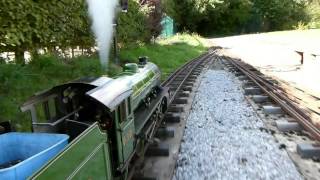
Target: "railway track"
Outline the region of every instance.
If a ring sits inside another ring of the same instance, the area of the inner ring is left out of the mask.
[[[230,64],[237,69],[246,76],[258,87],[269,97],[280,106],[283,111],[284,111],[296,120],[306,130],[310,133],[311,137],[320,142],[320,129],[316,125],[312,123],[312,118],[310,117],[310,113],[300,108],[297,103],[293,101],[289,94],[286,93],[283,89],[279,88],[278,84],[265,78],[255,69],[251,66],[240,61],[238,61],[228,58]]]
[[[212,48],[207,52],[192,60],[185,64],[174,72],[162,83],[162,87],[169,88],[169,92],[170,98],[169,103],[169,107],[164,115],[162,121],[159,125],[155,134],[156,140],[149,145],[146,151],[143,161],[136,168],[132,179],[171,179],[175,168],[176,161],[178,154],[181,140],[183,136],[183,132],[186,124],[185,120],[189,112],[195,92],[198,86],[199,78],[202,72],[207,68],[211,61],[216,48]]]
[[[287,114],[290,119],[283,124],[279,124],[275,123],[280,132],[296,132],[304,134],[310,137],[310,141],[306,143],[297,142],[296,152],[303,158],[307,158],[318,159],[320,156],[320,151],[319,147],[320,137],[319,114],[319,106],[317,106],[319,102],[318,98],[303,92],[280,81],[267,77],[249,64],[247,64],[240,60],[222,56],[220,60],[224,59],[223,63],[227,68],[238,76],[240,80],[245,80],[248,87],[245,91],[248,90],[249,94],[255,102],[264,104],[272,103],[271,109],[266,109],[267,106],[264,106],[264,112],[268,114]]]

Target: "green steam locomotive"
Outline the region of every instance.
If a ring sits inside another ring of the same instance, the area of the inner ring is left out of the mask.
[[[29,178],[34,179],[126,179],[128,175],[129,169],[133,161],[144,154],[146,144],[151,141],[166,109],[167,109],[169,96],[167,88],[161,87],[160,82],[161,73],[158,67],[151,62],[147,62],[147,58],[140,58],[138,64],[134,63],[125,64],[123,72],[114,78],[105,77],[95,78],[84,78],[54,87],[46,91],[37,94],[24,103],[20,110],[30,112],[32,119],[32,124],[33,134],[63,134],[69,137],[68,144],[58,152],[49,160],[40,165],[36,169],[30,170]],[[25,160],[44,152],[53,147],[51,145],[35,155],[31,154],[21,161],[22,164]],[[37,147],[42,146],[37,144],[37,139],[30,143]]]

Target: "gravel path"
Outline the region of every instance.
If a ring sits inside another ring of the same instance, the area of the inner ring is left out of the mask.
[[[300,175],[284,150],[279,149],[280,145],[276,143],[274,138],[264,128],[263,122],[258,118],[252,108],[245,100],[238,81],[230,74],[221,70],[210,70],[205,73],[199,88],[199,91],[195,97],[193,107],[188,119],[181,147],[176,170],[173,180],[230,179],[286,179],[284,180],[302,179]]]

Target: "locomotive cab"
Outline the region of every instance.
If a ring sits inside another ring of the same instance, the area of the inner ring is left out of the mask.
[[[104,77],[96,79],[85,79],[79,80],[58,86],[44,92],[38,94],[30,98],[21,108],[22,111],[30,111],[32,122],[32,131],[38,133],[68,134],[70,138],[69,150],[68,149],[60,155],[62,158],[56,160],[57,164],[69,156],[68,151],[72,151],[72,146],[76,146],[86,141],[88,137],[88,133],[95,133],[101,136],[100,142],[91,145],[96,148],[101,144],[105,144],[101,147],[106,153],[105,163],[108,170],[108,176],[113,175],[118,171],[124,171],[133,155],[134,149],[134,134],[135,130],[134,123],[134,116],[132,106],[132,89],[126,84],[121,81],[114,81],[114,79]],[[48,177],[53,172],[49,171],[39,172],[40,177]],[[82,152],[85,154],[90,154],[90,152]],[[71,156],[81,156],[81,154],[73,155]],[[95,136],[94,140],[100,136]]]
[[[42,93],[37,94],[29,99],[21,108],[22,112],[30,111],[32,122],[32,131],[40,133],[42,132],[47,133],[60,133],[69,134],[71,141],[96,121],[100,122],[102,117],[111,120],[113,115],[112,113],[102,106],[91,100],[85,93],[112,80],[111,78],[103,77],[102,78],[94,79],[88,78],[75,81],[55,87]]]

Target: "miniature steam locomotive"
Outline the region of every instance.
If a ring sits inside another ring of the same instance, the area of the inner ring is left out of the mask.
[[[147,62],[147,58],[140,58],[138,64],[134,63],[126,64],[122,73],[113,78],[106,77],[92,78],[84,78],[54,87],[51,89],[37,94],[24,103],[21,109],[24,112],[29,110],[32,118],[32,125],[33,133],[28,134],[63,134],[69,137],[68,144],[50,160],[46,162],[33,172],[29,178],[36,179],[126,179],[129,170],[130,164],[136,157],[143,156],[146,144],[151,141],[157,127],[160,124],[163,113],[167,110],[169,96],[167,88],[161,87],[160,80],[161,73],[158,67],[151,62]]]

